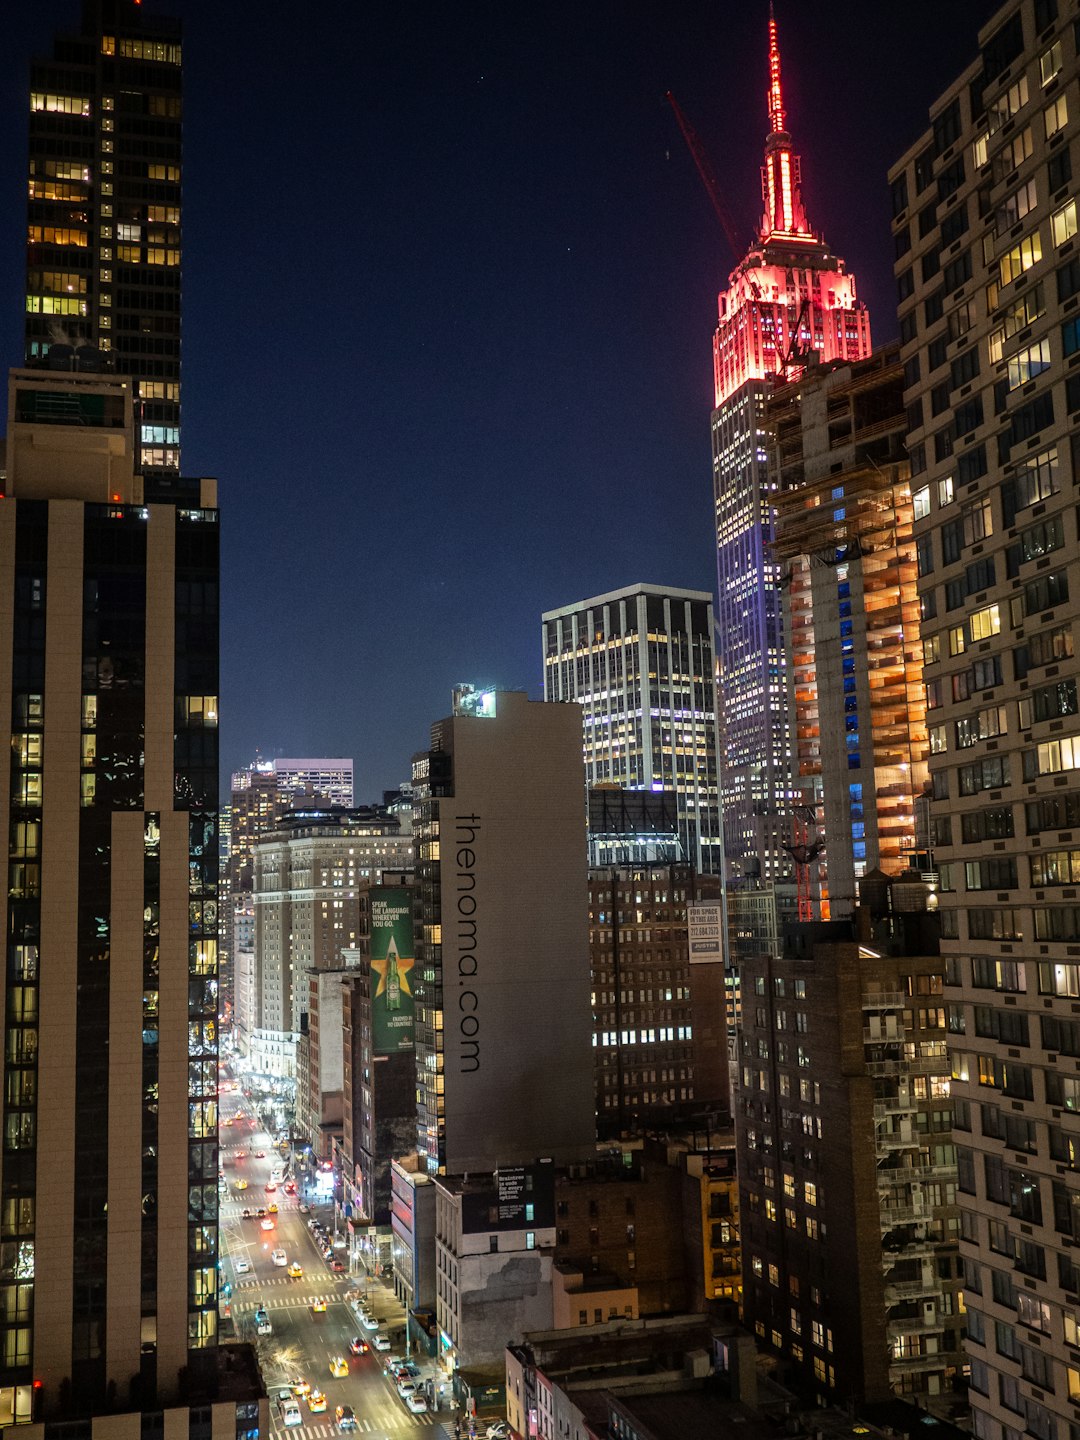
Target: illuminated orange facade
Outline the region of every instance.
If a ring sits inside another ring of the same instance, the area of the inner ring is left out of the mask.
[[[794,777],[779,567],[771,553],[775,524],[775,484],[768,475],[764,406],[776,380],[797,376],[811,357],[820,362],[860,359],[871,352],[869,313],[857,300],[854,278],[810,226],[802,203],[800,163],[786,127],[776,23],[769,17],[768,131],[762,177],[764,212],[756,241],[735,268],[719,297],[714,346],[715,407],[712,418],[713,477],[719,590],[718,623],[719,700],[723,731],[722,794],[725,857],[732,911],[748,942],[770,942],[781,922],[796,915],[795,875],[788,849],[793,837],[793,808],[800,800]]]
[[[791,668],[795,782],[802,795],[806,841],[814,854],[801,876],[805,919],[851,917],[862,877],[875,869],[899,876],[926,845],[928,747],[910,471],[907,453],[903,371],[895,345],[855,364],[815,368],[776,390],[766,409],[773,477],[778,481],[775,556],[784,567],[785,623]]]

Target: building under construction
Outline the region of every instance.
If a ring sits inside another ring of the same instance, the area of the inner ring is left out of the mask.
[[[792,808],[790,851],[796,869],[800,919],[844,918],[853,914],[859,880],[872,869],[898,875],[920,854],[919,869],[928,870],[924,824],[928,753],[910,470],[904,444],[903,372],[896,347],[887,347],[862,360],[808,369],[796,380],[775,389],[766,405],[771,479],[776,497],[774,559],[782,571],[785,629],[789,642],[795,783],[802,800]]]

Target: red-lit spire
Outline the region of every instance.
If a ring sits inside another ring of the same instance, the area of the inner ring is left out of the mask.
[[[780,59],[777,30],[772,0],[770,0],[769,17],[769,61],[770,83],[768,101],[771,133],[778,134],[785,132],[785,113],[783,108]]]
[[[772,5],[770,0],[769,25],[769,86],[767,99],[770,127],[766,142],[765,165],[763,171],[763,198],[767,206],[763,221],[761,239],[777,234],[805,238],[813,238],[802,204],[800,189],[800,163],[792,148],[791,138],[786,129],[786,117],[783,105],[780,58],[777,27]]]

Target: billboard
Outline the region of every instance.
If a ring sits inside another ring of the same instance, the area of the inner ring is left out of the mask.
[[[371,926],[370,948],[372,980],[372,1028],[374,1054],[379,1055],[395,1054],[413,1049],[414,1007],[412,987],[412,972],[415,962],[413,938],[412,893],[408,888],[374,887],[370,892]]]
[[[687,905],[687,915],[689,954],[690,964],[723,962],[723,906],[719,903],[699,903]]]

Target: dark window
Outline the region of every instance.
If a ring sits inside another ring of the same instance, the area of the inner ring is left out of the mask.
[[[1047,390],[1012,413],[1010,427],[998,437],[999,461],[1004,464],[1008,459],[1011,447],[1031,438],[1054,421],[1052,390]]]
[[[907,173],[902,173],[893,183],[891,188],[893,209],[892,213],[895,218],[906,209],[908,202]]]
[[[956,97],[932,122],[935,147],[938,156],[958,139],[961,133],[961,118],[959,97]]]
[[[958,518],[944,524],[941,529],[942,551],[943,564],[947,565],[959,559],[962,551],[963,539],[962,519]]]
[[[950,404],[951,388],[949,381],[945,381],[934,386],[931,391],[931,414],[935,417],[948,409]]]
[[[1057,0],[1035,0],[1034,9],[1036,31],[1041,32],[1055,22],[1058,14],[1057,5]]]
[[[1068,184],[1072,177],[1071,154],[1068,148],[1063,148],[1052,156],[1048,164],[1048,187],[1051,194]]]
[[[978,376],[980,370],[978,349],[972,346],[958,355],[953,361],[951,367],[951,373],[953,386],[958,387],[964,385]]]
[[[952,260],[945,266],[943,274],[945,290],[951,291],[956,289],[970,279],[972,274],[972,261],[970,248]]]
[[[940,249],[936,247],[923,254],[921,258],[921,277],[923,282],[927,282],[940,272]]]
[[[1063,302],[1080,292],[1080,256],[1074,256],[1057,270],[1057,289],[1059,302]]]
[[[904,362],[904,376],[905,388],[910,388],[919,382],[921,377],[919,356],[917,353]]]
[[[928,367],[931,372],[943,365],[946,361],[948,338],[944,333],[930,342],[928,349]]]
[[[914,291],[914,279],[912,269],[910,266],[897,276],[897,287],[898,301],[901,303],[912,295]]]
[[[955,410],[953,427],[955,436],[959,437],[969,434],[980,426],[983,421],[983,408],[981,395],[976,395]]]
[[[911,245],[910,227],[905,226],[896,232],[894,239],[894,252],[897,260],[910,251]]]
[[[943,249],[948,248],[968,230],[968,214],[966,202],[959,202],[949,213],[942,222],[941,229],[941,244]]]
[[[943,308],[944,302],[944,291],[940,289],[924,301],[924,318],[926,326],[930,326],[940,319],[944,312]]]
[[[986,474],[987,466],[985,446],[981,444],[967,450],[958,460],[957,471],[958,484],[963,485],[975,480]]]
[[[1068,357],[1080,350],[1080,319],[1074,318],[1065,323],[1062,327],[1063,356]]]
[[[900,318],[900,338],[901,344],[908,344],[916,338],[918,330],[916,311],[912,310]]]
[[[1014,59],[1022,53],[1024,44],[1021,12],[1017,11],[1002,26],[987,43],[982,52],[984,68],[985,83],[990,84],[1007,69]]]
[[[949,165],[942,169],[938,178],[938,199],[943,202],[953,195],[963,183],[965,177],[964,156],[960,153]]]
[[[932,147],[928,148],[916,157],[914,164],[915,193],[919,194],[931,184],[933,177],[933,171],[934,153]]]

